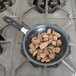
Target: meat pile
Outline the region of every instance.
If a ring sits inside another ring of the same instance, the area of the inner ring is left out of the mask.
[[[61,48],[59,47],[62,45],[62,41],[60,40],[61,34],[55,31],[52,31],[50,27],[48,30],[47,28],[47,32],[42,32],[44,33],[39,34],[31,39],[31,43],[29,45],[29,51],[31,55],[32,53],[32,56],[37,58],[38,61],[43,62],[47,62],[45,63],[49,62],[54,59],[55,55],[55,53],[59,53]]]

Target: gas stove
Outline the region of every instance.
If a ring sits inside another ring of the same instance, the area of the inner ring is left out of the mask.
[[[0,10],[0,76],[33,76],[45,76],[49,75],[56,76],[71,76],[75,73],[76,69],[76,54],[75,56],[76,50],[75,52],[76,46],[76,24],[76,8],[75,10],[76,4],[75,6],[76,1],[75,0],[0,0],[0,2],[2,1],[3,4],[1,5],[0,3],[0,7],[3,7]],[[38,24],[55,24],[59,26],[68,34],[70,38],[70,42],[69,44],[71,47],[71,53],[65,58],[65,62],[63,59],[62,63],[60,63],[58,67],[54,68],[49,67],[49,68],[45,66],[46,67],[34,67],[29,61],[23,54],[22,51],[23,51],[22,47],[22,43],[24,36],[24,34],[23,33],[18,31],[12,27],[7,25],[3,20],[4,15],[5,16],[8,16],[13,18],[19,22],[19,23],[23,24],[25,28],[29,29]],[[71,69],[70,70],[66,67],[68,66]],[[55,8],[55,10],[53,11],[51,10]],[[39,11],[39,7],[41,8]],[[43,9],[43,11],[40,10]],[[49,12],[50,11],[52,12]],[[26,25],[28,26],[25,26]]]
[[[48,2],[47,4],[48,8],[48,13],[54,13],[59,7],[60,6],[61,7],[65,5],[66,1],[64,0],[47,0]],[[33,5],[31,6],[35,5],[37,10],[41,13],[45,13],[46,9],[45,11],[46,5],[46,0],[34,0],[29,0],[29,5]]]

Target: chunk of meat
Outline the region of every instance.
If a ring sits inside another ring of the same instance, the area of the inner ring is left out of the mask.
[[[51,60],[54,59],[55,55],[55,53],[53,53],[49,55],[49,57]]]
[[[48,38],[44,38],[43,41],[48,41]]]
[[[48,49],[48,50],[52,55],[52,50]]]
[[[45,62],[46,60],[46,58],[41,59],[41,62]]]
[[[51,28],[49,28],[48,30],[47,28],[47,33],[48,35],[51,34]]]
[[[55,53],[55,48],[54,49],[53,47],[52,52]]]
[[[48,38],[49,37],[46,33],[45,35],[44,33],[43,38]]]
[[[53,48],[54,50],[54,46],[52,45],[51,44],[48,48],[52,50]]]
[[[44,51],[40,49],[39,48],[38,52],[41,53]]]
[[[36,44],[35,46],[36,50],[39,46],[39,44]]]
[[[49,46],[50,43],[52,43],[52,39],[51,39],[47,41]]]
[[[51,33],[59,38],[62,36],[57,32],[54,31]]]
[[[49,39],[53,39],[53,34],[50,34],[49,37]]]
[[[46,59],[46,62],[50,62],[51,59],[47,58],[49,59]]]
[[[59,53],[60,52],[60,48],[58,47],[55,48],[55,53]]]
[[[30,45],[29,43],[29,48],[33,51],[37,50],[36,49],[33,43],[31,43]]]
[[[31,49],[29,49],[29,51],[32,55],[33,54],[33,50]]]
[[[40,61],[41,60],[40,55],[37,55],[37,60]]]
[[[44,42],[40,44],[40,49],[43,49],[48,46],[48,42]]]
[[[62,43],[60,39],[58,40],[57,41],[57,45],[58,47],[62,45]]]
[[[47,55],[49,55],[50,54],[48,50],[49,49],[44,49],[44,53]]]
[[[44,33],[41,33],[41,36],[46,35],[46,32],[42,32]]]
[[[53,40],[57,41],[57,36],[53,36]]]
[[[42,41],[42,37],[41,34],[38,34],[38,38],[41,42]]]
[[[39,44],[40,42],[40,40],[38,39],[36,39],[31,42],[34,44]]]
[[[56,41],[52,41],[52,45],[55,46],[56,46]]]
[[[34,50],[33,57],[37,55],[38,51],[37,49],[35,52]]]
[[[47,57],[46,56],[46,54],[44,53],[40,53],[40,57],[43,58]]]

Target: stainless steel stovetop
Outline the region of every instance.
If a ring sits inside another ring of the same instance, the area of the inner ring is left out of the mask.
[[[55,24],[59,26],[65,31],[67,32],[70,37],[71,53],[66,59],[65,57],[65,61],[76,71],[76,0],[67,0],[66,1],[65,5],[61,7],[59,8],[61,9],[58,9],[53,13],[52,14],[47,12],[48,8],[46,3],[46,8],[44,9],[46,9],[45,13],[40,13],[40,12],[36,10],[36,8],[32,3],[33,0],[11,0],[12,4],[12,6],[10,7],[8,6],[8,2],[5,3],[5,7],[8,9],[3,10],[5,11],[0,12],[0,33],[3,38],[2,40],[0,37],[0,47],[1,45],[0,50],[0,76],[74,76],[73,69],[72,71],[66,66],[62,63],[63,64],[61,64],[56,68],[46,68],[48,67],[40,68],[42,67],[37,68],[33,67],[29,62],[24,56],[21,52],[22,50],[22,42],[24,35],[23,33],[18,31],[12,27],[7,25],[3,20],[3,17],[6,16],[6,15],[11,17],[15,19],[19,22],[25,25],[23,26],[26,27],[25,24],[30,28],[31,28],[36,25],[39,24]],[[59,0],[61,1],[65,1],[65,0]],[[45,2],[47,3],[48,0]]]

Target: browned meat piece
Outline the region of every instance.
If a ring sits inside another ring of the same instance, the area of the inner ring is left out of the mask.
[[[38,34],[38,38],[41,42],[42,41],[42,37],[41,34]]]
[[[39,46],[39,44],[36,44],[35,46],[36,50]]]
[[[48,50],[49,49],[44,49],[44,53],[47,55],[49,55],[50,54]]]
[[[33,44],[39,44],[40,43],[40,39],[36,38],[38,37],[33,37],[31,41],[32,41]]]
[[[51,28],[49,28],[48,30],[47,28],[47,33],[48,35],[51,34]]]
[[[52,52],[54,53],[55,52],[55,48],[51,50],[53,51]]]
[[[55,46],[56,46],[56,41],[52,41],[52,45]]]
[[[40,61],[41,60],[40,55],[37,55],[37,60]]]
[[[38,39],[34,40],[31,42],[34,44],[39,44],[40,42],[40,40]]]
[[[41,32],[41,36],[45,35],[46,33],[47,32],[43,32],[42,34]]]
[[[41,62],[45,62],[46,60],[46,58],[41,59]]]
[[[57,41],[57,36],[53,36],[53,40]]]
[[[53,53],[49,55],[49,57],[51,60],[54,59],[55,55],[55,53]]]
[[[31,43],[30,45],[29,43],[29,48],[33,51],[37,50],[36,49],[33,43]]]
[[[48,49],[48,50],[52,55],[52,50]]]
[[[37,55],[38,51],[37,49],[35,52],[34,50],[33,57]]]
[[[51,33],[59,38],[62,36],[57,32],[54,31]]]
[[[57,40],[57,45],[58,47],[62,45],[62,44],[61,40]]]
[[[49,37],[49,39],[53,39],[53,34],[50,34]]]
[[[52,45],[51,44],[48,48],[52,50],[53,48],[54,50],[54,46]]]
[[[44,38],[43,41],[48,41],[48,38]]]
[[[38,48],[38,52],[41,53],[44,51],[40,49],[39,50]]]
[[[46,54],[44,53],[40,53],[40,57],[43,58],[47,57],[46,56]]]
[[[48,46],[48,42],[44,42],[40,44],[40,49],[43,49]]]
[[[49,35],[45,34],[41,37],[46,38],[48,38],[48,36]]]
[[[39,55],[41,53],[38,52],[37,54]]]
[[[55,53],[59,53],[60,52],[60,48],[58,47],[55,48]]]
[[[29,49],[29,51],[32,55],[33,54],[33,50],[31,49]]]
[[[47,41],[49,46],[50,43],[52,43],[52,39],[51,39]]]
[[[46,62],[50,62],[51,59],[47,58],[49,59],[46,59]]]

